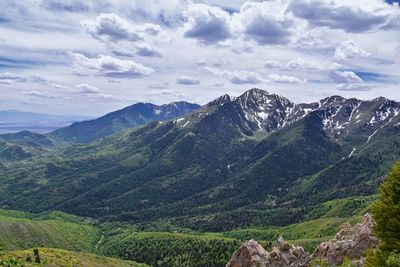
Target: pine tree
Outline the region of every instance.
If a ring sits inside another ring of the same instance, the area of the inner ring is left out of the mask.
[[[374,227],[374,235],[378,237],[381,241],[379,246],[376,250],[368,252],[367,263],[368,266],[389,266],[387,260],[390,255],[396,252],[400,249],[400,161],[397,161],[383,183],[380,185],[379,198],[376,202],[372,204],[371,209],[373,217],[377,223]]]

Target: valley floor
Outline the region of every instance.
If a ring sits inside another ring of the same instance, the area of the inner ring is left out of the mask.
[[[46,266],[71,266],[75,264],[79,266],[146,266],[135,262],[140,262],[153,266],[208,266],[223,267],[242,242],[252,239],[256,239],[267,249],[274,245],[280,236],[291,243],[303,246],[308,252],[312,252],[316,245],[333,237],[343,223],[348,222],[352,224],[361,221],[361,217],[367,210],[367,206],[374,197],[354,197],[328,202],[315,210],[315,219],[311,218],[307,221],[301,223],[285,226],[250,227],[222,232],[200,232],[175,226],[168,230],[164,228],[141,229],[134,225],[127,225],[119,223],[99,223],[60,212],[51,212],[36,214],[17,211],[0,210],[0,258],[17,257],[27,266],[36,266],[32,263],[26,264],[26,259],[29,254],[33,260],[32,248],[39,248],[41,258]],[[345,212],[350,207],[354,207],[350,214]],[[136,261],[134,262],[122,261],[115,258]],[[361,205],[353,203],[365,203]]]

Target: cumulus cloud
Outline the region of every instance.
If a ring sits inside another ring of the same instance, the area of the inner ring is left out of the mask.
[[[313,26],[323,26],[334,29],[341,29],[347,32],[356,33],[364,32],[374,30],[381,28],[394,28],[399,25],[399,9],[383,1],[377,0],[364,1],[322,0],[297,0],[291,2],[289,9],[294,15],[308,21],[309,24]]]
[[[369,56],[370,54],[364,50],[359,47],[354,41],[350,40],[348,40],[341,42],[336,48],[335,53],[335,57],[336,59],[343,60],[355,58],[365,58]]]
[[[336,83],[359,83],[363,82],[363,80],[353,72],[351,71],[329,70],[329,77]]]
[[[236,84],[255,84],[263,82],[268,82],[264,79],[263,79],[259,73],[248,71],[235,71],[230,73],[229,74],[231,83]]]
[[[160,52],[149,45],[143,42],[143,43],[132,44],[128,47],[114,46],[113,51],[112,51],[115,55],[123,57],[132,57],[136,55],[144,57],[162,57],[161,53]]]
[[[214,6],[210,6],[203,4],[195,4],[190,6],[184,13],[187,21],[184,25],[184,36],[188,38],[193,38],[207,44],[214,43],[225,40],[231,36],[231,16],[225,11],[219,8]]]
[[[149,90],[150,89],[167,89],[169,84],[167,83],[169,82],[163,82],[161,83],[152,84],[148,85]]]
[[[90,7],[80,0],[43,0],[42,5],[42,6],[51,11],[60,12],[64,12],[81,13],[89,11]]]
[[[267,60],[264,64],[264,68],[271,69],[279,69],[288,71],[293,70],[304,70],[319,71],[324,70],[324,69],[323,65],[318,62],[305,60],[301,58],[297,58],[299,59],[290,60],[285,64],[279,61],[273,60]]]
[[[274,60],[268,60],[264,63],[264,67],[270,69],[278,69],[283,68],[283,66],[281,62]]]
[[[293,22],[286,14],[286,1],[280,0],[274,0],[276,1],[254,2],[246,2],[241,8],[238,17],[240,23],[239,27],[246,36],[254,40],[261,45],[272,44],[285,44],[289,42],[291,33],[288,29],[292,26]]]
[[[271,82],[280,83],[288,83],[292,84],[297,83],[303,83],[308,82],[293,76],[281,75],[273,73],[267,75],[267,78],[263,78],[259,73],[248,71],[231,71],[224,69],[223,70],[209,67],[203,68],[210,73],[219,76],[223,76],[228,77],[231,83],[236,84],[256,84],[264,82],[267,83]]]
[[[196,85],[200,84],[200,80],[196,79],[192,77],[186,76],[182,76],[178,78],[177,77],[176,81],[178,84],[187,85]]]
[[[214,75],[227,77],[230,81],[231,83],[236,84],[257,84],[263,82],[268,82],[267,80],[262,78],[262,77],[259,73],[248,71],[231,71],[224,69],[223,70],[215,68],[207,67],[203,68],[210,73]]]
[[[294,38],[295,39],[292,45],[294,47],[302,49],[312,49],[312,51],[330,49],[332,45],[326,34],[321,31],[321,28],[316,29],[318,28],[313,29],[305,28],[306,29],[296,31]]]
[[[325,68],[319,62],[313,61],[308,61],[301,58],[293,60],[292,60],[288,62],[285,66],[285,69],[292,70],[297,70],[301,69],[306,70],[322,70]]]
[[[28,77],[24,75],[15,74],[8,72],[3,72],[1,73],[0,74],[0,84],[11,84],[17,82],[24,82],[28,81]]]
[[[0,72],[0,84],[11,84],[19,82],[26,82],[39,83],[51,85],[57,85],[51,83],[45,79],[38,76],[29,75],[13,73],[9,72]]]
[[[96,94],[100,92],[98,88],[94,86],[89,85],[89,84],[84,83],[82,84],[77,84],[75,92],[77,93],[92,94]]]
[[[301,83],[305,83],[308,81],[304,80],[303,80],[293,76],[281,75],[272,73],[267,76],[270,81],[277,83],[287,83],[292,84]]]
[[[81,54],[75,53],[74,56],[75,62],[74,60],[75,69],[73,73],[77,75],[93,75],[109,77],[116,78],[138,78],[149,75],[155,72],[151,67],[147,67],[132,60],[125,60],[112,57],[111,56],[101,55],[98,57],[93,58],[89,58]]]
[[[161,57],[161,53],[157,50],[149,45],[145,43],[140,43],[135,46],[136,50],[136,54],[140,56],[147,57]]]
[[[164,89],[160,90],[152,90],[145,94],[148,96],[169,96],[181,98],[186,97],[186,94],[181,93],[173,91],[171,91],[167,89]]]
[[[81,27],[93,37],[104,42],[116,42],[124,40],[125,41],[143,41],[146,33],[152,35],[157,35],[161,29],[159,25],[154,24],[150,23],[146,23],[141,25],[135,25],[113,13],[107,14],[102,14],[98,16],[95,20],[85,20],[80,23]]]
[[[57,96],[53,95],[50,93],[46,91],[39,91],[35,90],[31,90],[29,91],[24,91],[23,94],[29,96],[41,98],[45,98],[48,99],[53,98],[57,98]]]
[[[364,83],[350,83],[346,84],[340,84],[335,87],[340,91],[368,91],[372,89],[372,86],[368,85]]]
[[[199,66],[206,66],[208,62],[207,60],[203,58],[204,59],[200,59],[195,63]]]

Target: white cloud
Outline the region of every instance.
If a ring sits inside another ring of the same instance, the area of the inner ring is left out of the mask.
[[[290,60],[285,64],[280,61],[272,60],[267,60],[264,64],[264,68],[271,69],[279,69],[288,71],[299,70],[319,71],[324,70],[324,69],[323,65],[318,62],[314,61],[305,60],[301,58],[297,58],[299,59]]]
[[[264,82],[268,82],[267,80],[262,78],[262,77],[259,73],[248,71],[231,71],[224,69],[223,70],[215,68],[208,67],[204,67],[205,70],[214,75],[221,76],[225,76],[229,79],[231,83],[236,84],[256,84]]]
[[[62,0],[43,0],[42,3],[43,7],[51,11],[60,12],[64,12],[81,13],[89,11],[90,7],[80,0],[66,0],[68,1]]]
[[[115,99],[136,99],[159,104],[176,98],[166,92],[148,97],[148,92],[176,87],[175,94],[183,94],[191,86],[177,86],[175,78],[186,75],[202,82],[196,86],[196,93],[185,96],[188,101],[206,103],[221,93],[239,94],[252,84],[275,83],[270,90],[300,102],[311,101],[346,90],[346,97],[372,98],[381,94],[386,97],[400,99],[400,93],[396,86],[400,80],[398,72],[400,61],[398,30],[399,7],[391,6],[380,0],[275,0],[251,1],[243,5],[245,1],[213,0],[172,0],[168,1],[150,0],[143,1],[121,0],[110,1],[80,0],[21,0],[17,1],[0,1],[0,66],[0,87],[4,87],[2,97],[12,103],[29,97],[23,91],[47,92],[66,97],[62,99],[31,98],[37,103],[43,103],[39,111],[82,113],[99,114],[122,108],[125,103]],[[75,93],[79,84],[94,85],[101,89],[101,93]],[[183,15],[199,2],[209,5],[193,12],[192,21]],[[307,82],[307,86],[300,86],[302,90],[293,90],[293,86],[285,82]],[[207,66],[219,70],[219,75],[211,75],[202,70]],[[334,61],[343,64],[332,69],[328,65]],[[351,39],[356,45],[344,45],[340,42]],[[85,56],[78,59],[71,58],[71,52]],[[87,107],[87,99],[93,99],[93,107]],[[11,108],[31,108],[23,106],[6,105]],[[120,79],[142,77],[150,74],[146,79]],[[319,70],[320,66],[308,62],[319,63],[325,70]],[[75,73],[85,76],[70,75],[75,67]],[[367,84],[373,89],[366,92]]]
[[[57,98],[57,96],[53,95],[50,93],[46,91],[39,91],[35,90],[31,90],[29,91],[24,91],[23,94],[29,96],[41,98],[45,98],[49,99],[53,98]]]
[[[291,2],[289,9],[294,15],[305,20],[307,20],[310,25],[319,27],[323,26],[335,29],[341,29],[347,32],[357,33],[371,31],[385,28],[389,28],[393,29],[398,28],[400,19],[398,7],[395,7],[381,0],[371,0],[367,1],[357,0],[350,1],[344,0],[296,0]]]
[[[229,14],[225,11],[217,7],[205,5],[206,4],[193,4],[187,9],[184,14],[188,21],[184,25],[184,36],[188,38],[194,38],[204,43],[214,43],[225,40],[231,36],[231,18]]]
[[[300,79],[296,77],[284,75],[281,75],[272,73],[267,76],[269,80],[270,80],[276,83],[287,83],[291,84],[300,83],[305,83],[308,81]]]
[[[364,83],[349,83],[345,84],[340,84],[336,85],[337,90],[342,91],[370,91],[373,87]]]
[[[321,28],[315,29],[310,29],[306,27],[305,26],[302,30],[298,30],[295,32],[294,41],[291,45],[294,47],[302,49],[306,49],[314,51],[321,50],[325,50],[331,48],[332,45],[330,40],[329,39],[330,36],[325,33],[325,32],[321,31]]]
[[[236,84],[253,84],[274,82],[277,83],[291,83],[289,84],[298,83],[305,83],[306,81],[293,76],[281,75],[273,73],[267,75],[267,78],[263,78],[259,73],[248,71],[231,71],[224,69],[223,70],[209,67],[203,68],[210,73],[219,76],[223,76],[228,77],[231,83]]]
[[[11,84],[17,82],[26,82],[28,81],[28,77],[24,75],[15,74],[8,72],[3,72],[1,73],[0,74],[0,84]]]
[[[75,53],[74,56],[75,61],[74,62],[75,67],[74,74],[81,75],[93,75],[110,77],[115,78],[138,78],[152,74],[155,72],[151,67],[147,67],[132,60],[125,60],[116,58],[109,56],[101,55],[95,58],[89,58],[81,54]]]
[[[7,72],[0,72],[0,84],[4,84],[23,83],[29,83],[27,82],[35,83],[46,84],[57,88],[57,84],[54,84],[41,77],[32,75],[19,74],[15,73]]]
[[[329,70],[329,77],[336,83],[360,83],[364,81],[358,76],[358,75],[351,71]]]
[[[299,59],[292,60],[288,62],[285,66],[285,69],[290,70],[323,70],[324,68],[321,64],[315,61],[308,61],[301,58],[297,58]]]
[[[189,85],[196,85],[200,84],[200,80],[196,79],[192,77],[184,76],[182,76],[178,78],[177,77],[176,81],[178,84]]]
[[[137,55],[139,56],[146,57],[162,57],[161,53],[160,52],[149,45],[147,43],[141,42],[142,43],[131,44],[127,46],[121,46],[119,45],[113,46],[112,51],[116,56],[125,57],[133,57]]]
[[[136,54],[145,57],[161,57],[161,53],[157,50],[149,45],[145,43],[140,43],[136,45],[135,44]]]
[[[251,38],[261,45],[272,44],[285,44],[289,43],[291,34],[289,30],[293,23],[293,21],[286,15],[286,1],[280,0],[272,0],[274,1],[256,2],[247,2],[241,7],[240,12],[237,16],[239,23],[237,25],[246,37]]]
[[[74,91],[77,93],[92,94],[96,94],[100,92],[100,91],[97,87],[93,86],[92,86],[88,84],[82,83],[84,84],[78,84],[76,87],[77,90]]]
[[[195,63],[199,66],[206,66],[208,62],[206,59],[202,58],[203,59],[200,59]]]
[[[335,53],[335,57],[336,59],[343,60],[355,58],[365,58],[369,56],[370,54],[364,50],[359,47],[354,41],[350,40],[348,40],[341,42],[336,48]]]
[[[278,69],[283,68],[283,66],[281,62],[274,60],[268,60],[264,63],[264,67],[268,69]]]
[[[124,40],[127,41],[143,41],[145,37],[145,34],[157,35],[160,31],[160,26],[151,23],[147,23],[140,25],[135,25],[113,13],[108,14],[102,14],[98,16],[95,20],[85,20],[80,23],[81,27],[87,31],[92,37],[105,42],[116,42]]]
[[[149,90],[150,89],[167,89],[169,84],[167,83],[169,82],[163,82],[161,83],[152,84],[148,85]]]
[[[186,94],[181,93],[173,91],[171,91],[167,89],[164,89],[160,90],[152,90],[145,94],[148,96],[171,96],[181,98],[186,97]]]
[[[231,83],[238,84],[255,84],[263,82],[267,82],[267,80],[263,79],[259,73],[248,71],[235,71],[230,73],[229,74]]]

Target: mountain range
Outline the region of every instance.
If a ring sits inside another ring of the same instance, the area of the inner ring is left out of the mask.
[[[138,103],[105,115],[96,119],[75,122],[65,127],[60,128],[46,134],[37,133],[25,130],[17,133],[11,133],[0,135],[0,161],[23,159],[29,158],[35,155],[43,155],[43,153],[58,147],[73,144],[88,143],[95,140],[112,134],[127,128],[139,126],[155,120],[163,121],[182,115],[199,107],[199,105],[181,101],[163,105],[160,106],[148,103]],[[24,113],[11,111],[3,113],[8,115],[4,117],[9,120],[19,114],[23,114],[22,118],[19,118],[20,121],[29,122],[35,122],[35,120],[43,120],[50,123],[54,118],[60,118],[56,116],[44,114],[30,113]]]
[[[124,221],[144,226],[149,224],[166,223],[196,229],[217,231],[249,226],[285,225],[320,216],[323,202],[335,199],[375,194],[379,183],[400,153],[400,143],[397,137],[400,132],[400,103],[380,97],[370,101],[332,96],[310,104],[296,104],[284,97],[258,89],[252,89],[237,97],[223,96],[201,107],[184,102],[159,107],[149,104],[136,104],[143,112],[139,114],[130,107],[88,122],[77,123],[46,135],[36,135],[25,138],[28,132],[18,133],[24,137],[14,135],[0,136],[7,146],[22,146],[24,151],[31,149],[30,155],[8,161],[7,149],[0,149],[1,167],[0,207],[37,212],[49,210],[58,210],[106,221]]]

